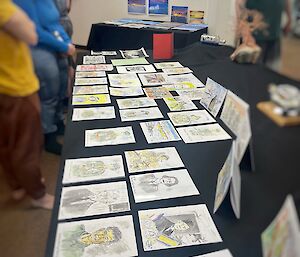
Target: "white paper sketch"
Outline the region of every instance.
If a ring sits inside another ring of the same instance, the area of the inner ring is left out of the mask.
[[[169,83],[173,83],[175,84],[180,83],[178,84],[194,85],[196,87],[204,87],[205,85],[194,75],[190,73],[189,74],[175,75],[169,75],[168,78]]]
[[[138,74],[139,78],[140,78],[143,85],[144,86],[154,86],[168,84],[168,76],[164,73],[151,73],[147,74]]]
[[[119,107],[119,109],[128,109],[146,107],[150,107],[157,106],[157,104],[154,99],[152,99],[148,97],[141,97],[137,98],[121,99],[118,99],[116,100]]]
[[[152,107],[148,108],[132,109],[130,109],[120,110],[120,114],[121,120],[122,122],[129,121],[144,120],[159,119],[164,117],[159,108],[157,107]]]
[[[120,181],[122,182],[105,183],[93,185],[88,185],[67,187],[63,187],[60,202],[58,220],[67,219],[97,215],[122,212],[129,211],[130,207],[128,195],[127,186],[125,181]]]
[[[108,76],[111,88],[112,87],[141,87],[141,83],[136,74],[108,74]]]
[[[177,130],[181,137],[185,143],[193,143],[206,142],[213,141],[226,140],[231,139],[231,136],[218,124],[210,124],[206,125],[201,125],[186,127],[177,128]]]
[[[231,253],[228,249],[224,249],[226,250],[221,250],[219,251],[206,254],[197,256],[194,257],[233,257]]]
[[[203,93],[204,95],[205,88],[191,88],[193,89],[189,89],[177,90],[176,91],[178,95],[186,98],[192,100],[201,100],[203,97]]]
[[[104,107],[84,108],[74,108],[73,110],[72,121],[95,120],[100,119],[112,119],[116,118],[114,106],[106,106]]]
[[[53,257],[130,257],[138,255],[132,216],[126,215],[128,216],[124,216],[101,219],[96,219],[64,223],[59,223],[57,229]]]
[[[83,72],[88,71],[112,71],[113,69],[113,65],[111,64],[99,64],[97,65],[77,65],[76,67],[76,71],[85,71]]]
[[[133,132],[132,127],[128,126],[130,127],[122,127],[112,128],[100,129],[86,130],[85,133],[85,147],[99,146],[124,144],[135,143],[134,133]]]
[[[149,57],[149,56],[146,52],[144,48],[139,48],[141,49],[133,50],[120,50],[120,52],[123,58],[127,59],[131,59],[143,57]],[[139,25],[141,25],[140,23]],[[144,28],[144,25],[143,26]]]
[[[167,97],[172,97],[172,95],[166,88],[159,86],[161,87],[152,87],[144,88],[145,94],[150,98],[155,99],[159,99]]]
[[[157,250],[162,249],[179,247],[205,244],[221,242],[222,240],[205,204],[195,205],[177,207],[139,211],[139,217],[142,235],[143,247],[145,251]]]
[[[300,257],[300,229],[298,216],[294,201],[292,196],[288,195],[281,209],[275,218],[272,222],[261,235],[263,254],[264,257],[278,257],[276,256],[285,257]]]
[[[167,113],[167,114],[174,125],[175,126],[197,125],[202,124],[211,123],[216,122],[206,110],[197,110],[193,111],[189,111],[177,112]]]
[[[75,85],[86,85],[103,84],[107,84],[107,79],[106,77],[102,77],[100,78],[75,78],[74,86]]]
[[[154,66],[158,69],[173,68],[179,68],[184,67],[178,62],[162,62],[158,63],[154,63]]]
[[[205,91],[202,98],[199,102],[215,117],[216,117],[225,99],[227,93],[227,89],[226,89],[222,86],[216,82],[209,78],[207,78],[206,84]]]
[[[114,178],[125,177],[123,162],[121,155],[116,155],[114,156],[109,156],[95,157],[72,159],[66,159],[65,164],[63,178],[63,184],[67,184],[81,182],[107,179]]]
[[[117,72],[121,74],[134,73],[152,73],[156,72],[156,71],[153,65],[149,64],[151,65],[142,65],[124,66],[117,66]]]
[[[190,69],[186,67],[183,67],[179,68],[163,68],[162,71],[163,72],[167,74],[167,75],[171,75],[182,74],[192,73],[194,72]]]
[[[185,168],[181,170],[169,171],[163,172],[159,172],[147,174],[131,176],[130,177],[131,186],[133,191],[135,202],[144,202],[165,199],[195,195],[199,195],[199,192],[189,174]]]
[[[125,97],[130,96],[139,96],[144,95],[144,92],[142,88],[141,87],[119,88],[114,87],[110,87],[109,89],[110,91],[110,95],[115,96]]]
[[[78,71],[75,73],[75,77],[78,78],[83,78],[98,77],[104,77],[106,76],[106,72],[104,71]]]
[[[244,155],[251,138],[252,133],[250,124],[249,105],[240,98],[230,91],[229,90],[226,96],[224,106],[220,118],[235,135],[236,135],[237,147],[236,153],[238,162],[240,163]]]
[[[125,156],[129,173],[135,173],[139,172],[148,171],[160,170],[165,169],[180,168],[185,167],[175,147],[166,147],[164,148],[159,148],[149,149],[130,151],[125,151]]]
[[[112,56],[117,55],[117,52],[115,51],[95,51],[91,50],[91,55],[103,55]]]
[[[175,84],[163,85],[164,89],[165,88],[169,91],[185,90],[188,89],[195,89],[196,87],[195,85],[191,84],[191,85],[179,83],[177,83]]]
[[[173,141],[180,141],[181,139],[177,132],[173,126],[170,120],[162,120],[160,121],[156,121],[146,122],[140,123],[142,129],[148,143],[157,143]]]
[[[173,96],[171,97],[167,97],[163,98],[163,99],[167,105],[171,112],[172,111],[178,111],[189,110],[193,110],[197,109],[197,106],[190,100],[184,97],[180,96]]]
[[[79,86],[73,87],[73,95],[91,94],[101,94],[108,93],[108,86],[106,85],[98,85],[96,86]]]
[[[95,64],[104,64],[106,63],[105,58],[105,56],[99,55],[97,56],[84,56],[83,59],[83,63],[84,65]]]

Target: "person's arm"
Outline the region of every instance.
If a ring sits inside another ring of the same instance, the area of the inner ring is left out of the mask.
[[[34,23],[33,23],[23,11],[16,7],[16,9],[14,13],[10,18],[3,26],[2,28],[7,32],[16,38],[27,43],[28,44],[32,45],[36,45],[38,41],[38,38],[36,32]]]
[[[284,28],[284,34],[288,34],[291,30],[292,22],[292,18],[291,1],[289,0],[285,0],[285,10],[287,17],[287,21]]]

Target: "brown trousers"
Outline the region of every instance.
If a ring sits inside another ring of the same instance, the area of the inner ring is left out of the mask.
[[[40,104],[38,95],[35,93],[26,97],[13,97],[1,94],[0,95],[0,163],[3,167],[4,173],[11,188],[14,190],[22,188],[25,189],[28,195],[35,199],[42,198],[45,194],[45,186],[41,180],[41,175],[40,164],[43,141],[43,137],[40,116]]]

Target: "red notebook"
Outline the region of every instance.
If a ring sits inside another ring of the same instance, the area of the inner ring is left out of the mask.
[[[172,33],[165,33],[163,34],[153,34],[153,59],[157,59],[155,60],[162,59],[170,59],[173,57],[174,53],[174,34]]]

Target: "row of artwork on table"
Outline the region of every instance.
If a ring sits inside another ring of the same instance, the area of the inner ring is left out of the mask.
[[[217,122],[216,117],[220,113],[220,118],[236,137],[233,141],[230,152],[219,174],[216,185],[214,212],[218,210],[229,190],[231,202],[236,218],[240,217],[241,176],[239,166],[251,138],[251,130],[249,112],[249,105],[231,91],[209,78],[204,85],[194,74],[192,70],[178,62],[163,62],[151,64],[147,59],[148,55],[143,48],[136,50],[120,51],[121,59],[112,57],[117,56],[117,51],[92,52],[92,55],[83,57],[83,64],[77,66],[72,101],[74,107],[72,122],[95,120],[117,119],[115,107],[111,105],[111,97],[116,97],[121,124],[126,123],[126,126],[85,130],[85,147],[104,147],[109,145],[136,144],[134,128],[129,123],[138,121],[148,144],[182,141],[187,144],[224,140],[232,140],[232,136]],[[201,189],[198,189],[176,147],[158,147],[130,150],[118,155],[108,156],[91,156],[87,158],[67,159],[65,163],[61,196],[58,217],[58,224],[53,257],[83,256],[88,257],[101,256],[114,257],[139,255],[137,248],[134,222],[131,214],[106,218],[92,218],[96,215],[130,212],[132,204],[129,200],[128,184],[131,188],[135,203],[152,202],[174,198],[200,195]],[[222,238],[205,204],[192,205],[144,210],[138,210],[139,229],[144,252],[150,251],[222,242]],[[288,197],[286,203],[274,221],[262,235],[264,257],[282,256],[274,254],[274,249],[284,251],[289,256],[300,256],[293,254],[300,248],[295,243],[299,238],[299,224],[292,198]],[[228,249],[200,256],[204,257],[233,257]],[[162,99],[170,111],[167,115],[169,119],[165,119],[155,99]],[[205,109],[199,109],[193,101],[198,101]],[[129,175],[129,184],[124,180],[127,171]],[[105,61],[108,54],[112,59],[110,64]],[[115,70],[119,73],[106,73]],[[176,92],[178,96],[174,96],[171,92]]]
[[[148,0],[148,5],[146,0],[128,0],[128,14],[147,14],[147,8],[149,15],[169,15],[169,0]],[[204,11],[188,10],[188,6],[171,6],[171,22],[187,23],[188,21],[191,23],[204,23]]]

